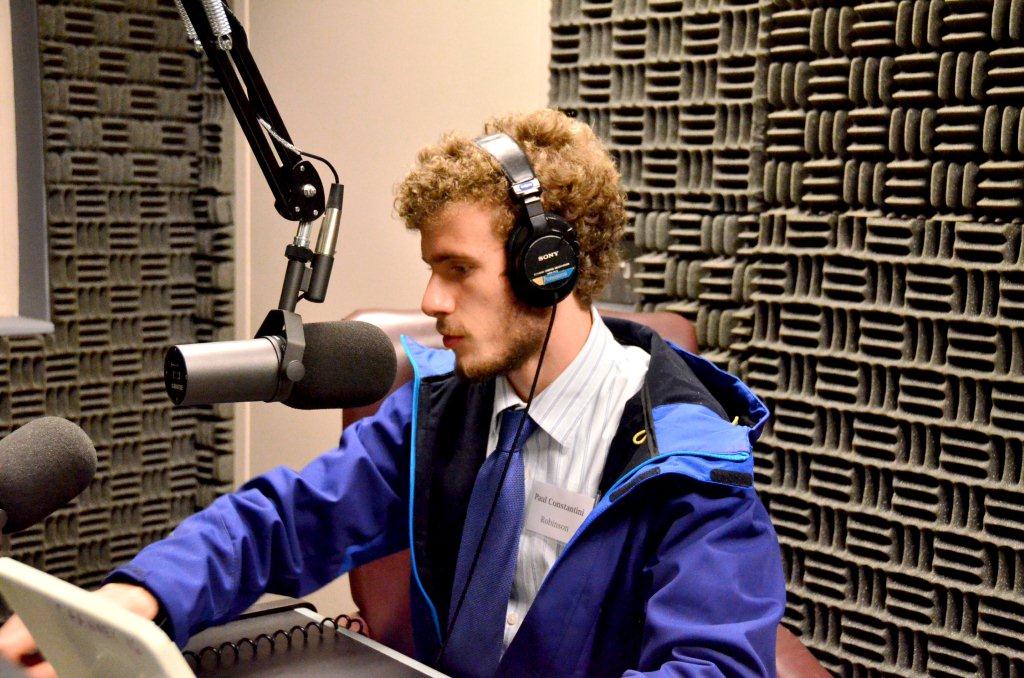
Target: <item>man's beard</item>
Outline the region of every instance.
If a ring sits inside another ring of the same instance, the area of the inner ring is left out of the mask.
[[[504,321],[504,345],[500,354],[470,364],[456,359],[456,373],[459,378],[472,382],[483,382],[502,374],[506,374],[521,367],[528,359],[540,351],[547,328],[548,309],[535,309],[515,300],[509,308]]]

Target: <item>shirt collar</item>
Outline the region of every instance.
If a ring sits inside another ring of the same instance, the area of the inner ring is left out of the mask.
[[[540,428],[564,447],[568,444],[580,418],[588,405],[600,392],[602,380],[592,378],[606,359],[608,349],[618,346],[613,336],[604,323],[595,307],[591,306],[592,326],[584,345],[578,354],[553,382],[535,396],[529,415]],[[525,407],[524,403],[515,392],[504,375],[500,375],[496,379],[492,426],[497,426],[497,418],[507,407]]]

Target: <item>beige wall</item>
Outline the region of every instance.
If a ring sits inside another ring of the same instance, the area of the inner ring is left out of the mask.
[[[13,65],[10,18],[10,4],[5,0],[0,3],[0,317],[18,315],[18,206],[16,180],[17,176],[16,167],[13,91]]]
[[[427,277],[415,234],[407,233],[392,213],[392,188],[410,166],[418,149],[451,129],[476,132],[485,118],[497,113],[542,107],[547,101],[550,1],[363,0],[340,2],[284,0],[250,0],[240,6],[253,53],[296,145],[331,159],[341,175],[346,195],[341,234],[327,304],[299,304],[298,312],[307,320],[337,319],[359,307],[417,307]],[[284,266],[283,249],[294,233],[294,224],[277,217],[267,185],[242,140],[238,147],[238,192],[240,336],[249,336],[278,298]],[[258,404],[239,408],[237,478],[242,479],[280,464],[298,468],[335,443],[340,429],[338,412],[302,413],[278,405]],[[339,592],[313,598],[323,612],[343,611],[347,603],[338,603]]]

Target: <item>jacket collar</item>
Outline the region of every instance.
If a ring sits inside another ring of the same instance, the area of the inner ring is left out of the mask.
[[[689,403],[701,405],[731,423],[735,421],[746,432],[749,446],[756,442],[770,414],[764,403],[738,378],[722,370],[706,359],[691,353],[662,337],[646,326],[627,320],[615,318],[605,318],[605,323],[621,344],[639,346],[650,353],[651,361],[648,373],[648,382],[652,410],[667,404]],[[698,383],[703,389],[693,387]]]
[[[654,438],[650,444],[634,447],[626,464],[620,463],[613,477],[621,479],[646,462],[680,456],[671,467],[678,467],[687,475],[703,481],[731,483],[722,474],[740,473],[744,478],[742,484],[747,484],[753,473],[752,448],[768,419],[768,408],[738,378],[722,370],[709,361],[663,339],[649,327],[623,319],[604,318],[605,324],[620,344],[637,346],[650,353],[651,359],[642,393],[649,401],[643,409],[650,414],[648,435]],[[449,377],[455,368],[453,351],[427,348],[405,337],[407,352],[419,379]]]

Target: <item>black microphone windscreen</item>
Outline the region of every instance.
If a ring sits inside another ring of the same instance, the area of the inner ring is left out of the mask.
[[[15,532],[33,525],[72,500],[88,486],[95,473],[97,459],[94,445],[85,432],[75,424],[63,418],[48,416],[31,421],[0,440],[0,507],[8,514],[3,533]]]
[[[297,409],[335,409],[365,406],[386,396],[395,379],[397,361],[394,347],[385,333],[374,325],[360,321],[332,321],[304,324],[304,330],[306,345],[302,360],[305,368],[305,376],[295,384],[284,404]]]

